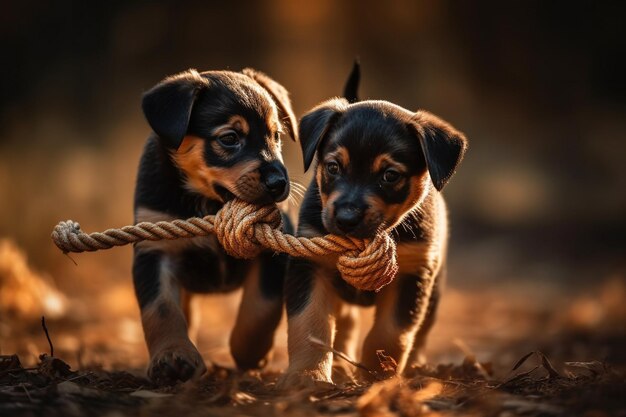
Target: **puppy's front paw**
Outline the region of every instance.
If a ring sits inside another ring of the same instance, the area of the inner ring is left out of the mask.
[[[201,356],[193,345],[187,346],[178,345],[162,349],[151,358],[147,373],[149,378],[158,385],[171,385],[179,381],[186,381],[192,378],[197,377],[205,373],[207,369]]]
[[[335,383],[339,385],[347,383],[354,383],[355,381],[354,377],[354,373],[350,365],[343,363],[337,362],[333,364],[332,371],[332,378]]]
[[[291,391],[308,390],[315,391],[335,388],[335,386],[330,378],[322,373],[317,371],[289,371],[280,377],[276,385],[276,389],[280,391]]]

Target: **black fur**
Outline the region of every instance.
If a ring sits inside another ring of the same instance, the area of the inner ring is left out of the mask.
[[[148,122],[154,131],[169,148],[178,148],[184,136],[187,132],[193,106],[198,94],[209,86],[208,80],[196,71],[192,70],[187,72],[168,78],[144,94],[142,104],[143,111]]]
[[[159,275],[159,267],[161,255],[156,252],[144,252],[142,253],[136,253],[133,260],[133,273],[135,294],[139,304],[140,308],[144,308],[157,298],[160,288],[158,277]]]
[[[344,92],[343,96],[347,99],[349,103],[353,103],[359,101],[358,90],[360,79],[360,63],[358,57],[354,63],[353,68],[344,87]]]
[[[446,223],[445,205],[439,192],[449,180],[463,156],[467,145],[465,137],[441,119],[424,111],[413,112],[385,101],[358,101],[359,66],[357,61],[344,91],[346,98],[333,98],[315,107],[302,118],[300,124],[300,138],[306,171],[317,155],[314,177],[304,197],[299,214],[299,234],[310,237],[334,234],[360,238],[371,238],[380,230],[387,230],[400,248],[405,248],[399,261],[401,271],[390,288],[383,288],[381,293],[357,290],[341,279],[339,273],[311,261],[291,260],[287,271],[286,298],[288,317],[293,319],[313,303],[323,303],[328,301],[310,299],[318,275],[332,282],[336,295],[347,303],[364,306],[378,304],[379,295],[384,303],[393,300],[394,322],[388,326],[415,335],[415,345],[410,357],[415,357],[434,321],[442,280],[445,274]],[[318,310],[312,309],[305,315],[313,327],[328,318],[313,315]],[[316,372],[320,364],[308,363],[309,369],[289,369],[295,372],[309,371]],[[305,359],[298,357],[297,364],[306,363]],[[371,352],[364,360],[372,362]],[[396,346],[402,346],[403,341],[395,340]]]
[[[458,132],[445,122],[426,112],[421,111],[417,113],[417,117],[414,118],[415,124],[410,125],[414,128],[421,125],[424,128],[422,132],[417,132],[420,138],[420,143],[425,156],[430,176],[437,190],[440,192],[453,174],[459,161],[463,158],[467,146],[465,138]]]
[[[185,136],[193,136],[194,152],[202,145],[198,158],[205,167],[225,169],[239,164],[249,164],[258,171],[259,185],[270,175],[285,181],[286,187],[281,195],[272,193],[267,182],[265,191],[248,201],[259,203],[284,200],[289,192],[287,171],[280,160],[279,131],[283,129],[295,140],[298,134],[297,125],[286,90],[266,75],[247,68],[243,73],[223,71],[198,72],[191,70],[165,79],[144,95],[142,105],[147,120],[154,132],[148,139],[139,165],[134,201],[136,221],[142,220],[142,213],[170,218],[201,217],[216,213],[238,190],[229,190],[221,183],[212,184],[215,193],[196,187],[189,177],[194,174],[184,171],[175,159]],[[179,286],[192,293],[217,293],[231,291],[240,287],[249,273],[253,262],[260,262],[259,274],[259,292],[262,297],[281,306],[287,256],[264,253],[256,260],[239,260],[226,255],[213,236],[185,242],[163,242],[160,246],[136,245],[133,274],[137,299],[142,310],[152,306],[163,290],[160,275],[164,267],[173,278],[172,285]],[[246,126],[237,131],[230,129],[238,140],[235,147],[229,147],[220,142],[224,124],[229,126],[234,115],[244,118]],[[182,311],[172,309],[159,316],[163,321],[172,316],[180,317]],[[159,378],[159,366],[151,364],[153,376]],[[291,232],[292,226],[284,215],[285,232]],[[173,378],[186,379],[191,375],[181,374]],[[166,333],[158,337],[168,338]],[[237,197],[248,199],[244,194]]]
[[[285,295],[287,316],[292,316],[301,312],[310,301],[310,294],[313,288],[313,274],[315,270],[315,264],[307,259],[290,257],[288,263],[288,278],[285,284]]]
[[[335,122],[347,107],[348,103],[345,99],[337,99],[324,103],[328,105],[320,106],[306,114],[300,121],[300,137],[304,139],[299,140],[302,148],[305,171],[308,170],[319,147],[321,142],[331,130]]]
[[[292,110],[287,90],[282,86],[263,73],[250,68],[246,68],[242,72],[253,79],[268,91],[275,101],[280,113],[280,117],[288,131],[289,134],[294,141],[298,141],[298,128],[296,118]]]

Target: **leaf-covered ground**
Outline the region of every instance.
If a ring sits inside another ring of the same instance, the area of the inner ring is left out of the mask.
[[[83,277],[68,279],[69,284],[56,289],[46,283],[45,277],[32,271],[18,250],[7,245],[0,255],[0,416],[164,416],[247,415],[270,416],[297,415],[504,416],[626,416],[626,286],[622,275],[609,275],[585,285],[568,285],[564,282],[517,280],[510,276],[502,281],[479,282],[480,271],[465,271],[465,277],[474,276],[473,286],[451,285],[445,292],[438,319],[425,352],[426,365],[411,369],[407,377],[384,380],[372,384],[344,383],[334,386],[323,384],[304,391],[278,392],[274,385],[287,363],[284,322],[277,331],[275,353],[266,370],[241,374],[234,371],[228,351],[228,336],[236,313],[237,295],[201,298],[197,306],[202,314],[197,346],[212,370],[200,380],[166,388],[154,387],[143,375],[147,358],[131,284],[125,280],[111,281],[100,277],[98,268],[90,267],[90,257],[83,258],[75,273]],[[42,305],[54,351],[53,357],[41,322]],[[362,336],[371,323],[372,309],[365,310]]]
[[[547,357],[540,352],[532,352],[519,359],[508,378],[494,378],[490,364],[478,362],[469,355],[461,364],[414,368],[409,377],[384,380],[371,385],[351,383],[335,386],[324,385],[306,390],[286,393],[274,390],[277,373],[265,372],[240,373],[216,366],[200,380],[166,388],[156,388],[145,379],[126,372],[108,372],[97,369],[74,371],[60,359],[43,354],[37,366],[30,368],[22,367],[17,356],[3,356],[0,363],[0,415],[15,416],[60,416],[113,415],[162,416],[247,415],[270,416],[296,415],[435,416],[626,416],[624,374],[600,361],[566,363],[563,371],[556,370]]]

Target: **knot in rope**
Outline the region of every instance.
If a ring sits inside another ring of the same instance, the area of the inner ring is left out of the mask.
[[[282,229],[282,219],[279,209],[274,205],[264,206],[260,206],[249,203],[242,200],[234,199],[226,203],[217,213],[214,220],[214,226],[217,239],[223,247],[226,253],[234,257],[245,259],[250,259],[255,257],[263,251],[264,247],[256,238],[256,233],[261,231],[263,224],[272,229]]]
[[[363,290],[376,291],[390,283],[396,276],[398,269],[396,250],[396,243],[388,234],[383,232],[376,235],[374,239],[362,241],[355,241],[358,249],[347,251],[339,257],[337,267],[343,279],[356,288]]]

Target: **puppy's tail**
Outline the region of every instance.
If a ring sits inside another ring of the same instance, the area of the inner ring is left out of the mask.
[[[349,103],[353,103],[359,101],[358,94],[358,90],[360,79],[360,63],[358,58],[356,58],[351,72],[345,84],[343,96],[347,99]]]

